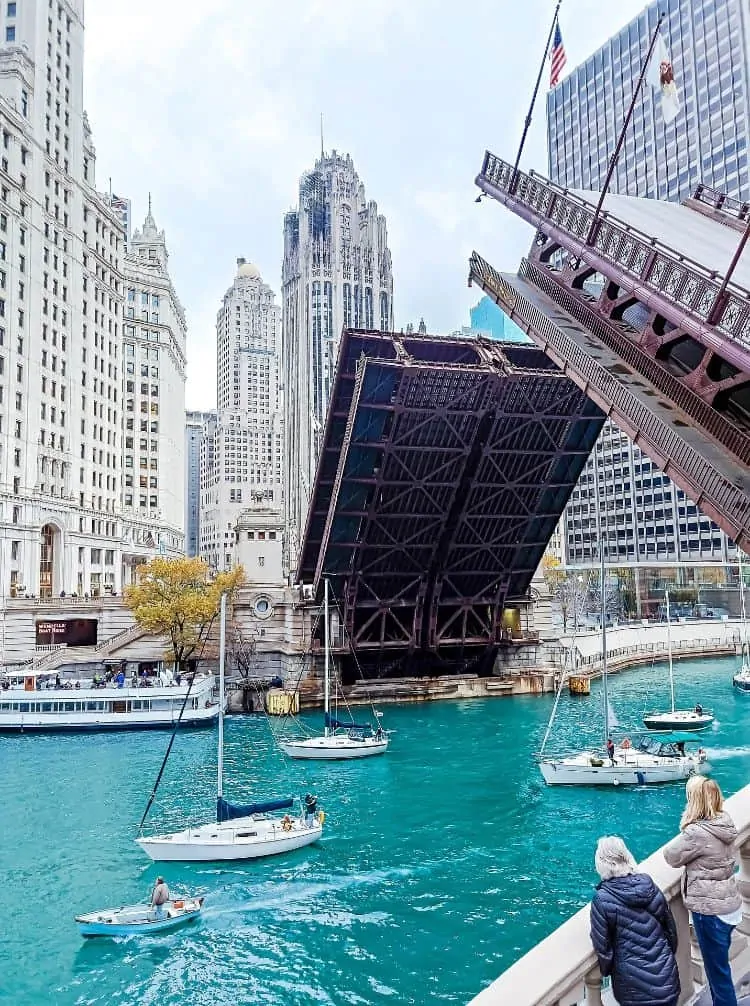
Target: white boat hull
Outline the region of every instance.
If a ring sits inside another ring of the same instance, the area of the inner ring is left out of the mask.
[[[285,828],[282,818],[241,818],[221,823],[208,824],[170,834],[137,838],[137,842],[154,862],[178,861],[183,862],[206,862],[256,859],[293,851],[319,840],[322,835],[322,823],[317,815],[312,823],[306,824],[304,818],[290,818],[290,827]]]
[[[83,937],[109,937],[151,934],[173,929],[198,918],[202,909],[203,897],[173,901],[166,904],[161,915],[150,905],[125,906],[115,909],[105,909],[77,916],[75,920]]]
[[[732,682],[734,688],[741,692],[750,693],[750,667],[744,665],[741,670],[733,676]]]
[[[585,752],[574,756],[556,759],[546,759],[540,762],[540,772],[548,785],[580,785],[597,786],[640,785],[665,783],[687,779],[698,771],[701,763],[699,757],[687,756],[680,758],[662,758],[632,753],[626,757],[618,753],[614,766],[604,759],[604,764],[598,765],[591,763],[603,760],[594,752]]]
[[[342,760],[363,758],[383,754],[388,749],[389,737],[371,737],[358,739],[343,735],[329,735],[297,740],[280,741],[281,748],[288,757],[295,759],[320,760]]]
[[[698,713],[694,710],[675,710],[675,711],[647,713],[643,717],[643,723],[647,729],[655,731],[679,731],[695,732],[704,730],[714,722],[714,716],[708,712]]]

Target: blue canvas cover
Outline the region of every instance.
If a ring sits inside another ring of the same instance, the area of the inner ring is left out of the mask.
[[[233,805],[220,797],[217,800],[217,822],[221,823],[230,820],[292,807],[294,802],[292,798],[264,802],[246,805]]]

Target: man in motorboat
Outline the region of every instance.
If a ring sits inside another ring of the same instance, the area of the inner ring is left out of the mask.
[[[161,919],[166,917],[166,911],[165,906],[170,900],[170,894],[168,886],[162,876],[158,876],[151,895],[150,903],[154,910],[157,919]]]

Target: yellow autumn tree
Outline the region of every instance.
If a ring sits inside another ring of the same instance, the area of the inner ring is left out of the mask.
[[[189,659],[204,645],[220,606],[221,595],[225,592],[232,596],[244,581],[244,571],[240,565],[231,571],[211,576],[207,565],[199,558],[168,559],[157,557],[138,568],[138,582],[125,588],[124,599],[139,626],[150,633],[167,637],[170,642],[175,665],[179,672],[184,673]]]

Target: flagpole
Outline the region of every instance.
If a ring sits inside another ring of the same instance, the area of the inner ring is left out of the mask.
[[[533,112],[549,52],[550,47],[557,22],[562,0],[558,0],[546,44],[538,75],[532,96],[515,162],[509,190],[510,195],[515,192],[517,183],[518,169],[532,119]]]
[[[707,318],[708,325],[715,325],[718,321],[728,299],[726,292],[730,281],[738,264],[750,236],[750,221],[748,224],[739,242],[732,260],[725,275],[710,312]]]
[[[651,39],[650,45],[639,76],[628,111],[618,138],[615,150],[609,164],[608,170],[586,241],[586,245],[591,245],[595,239],[600,220],[600,215],[605,198],[609,189],[624,141],[627,129],[632,118],[635,108],[660,31],[661,27],[666,15],[662,13],[659,18],[656,28]]]

